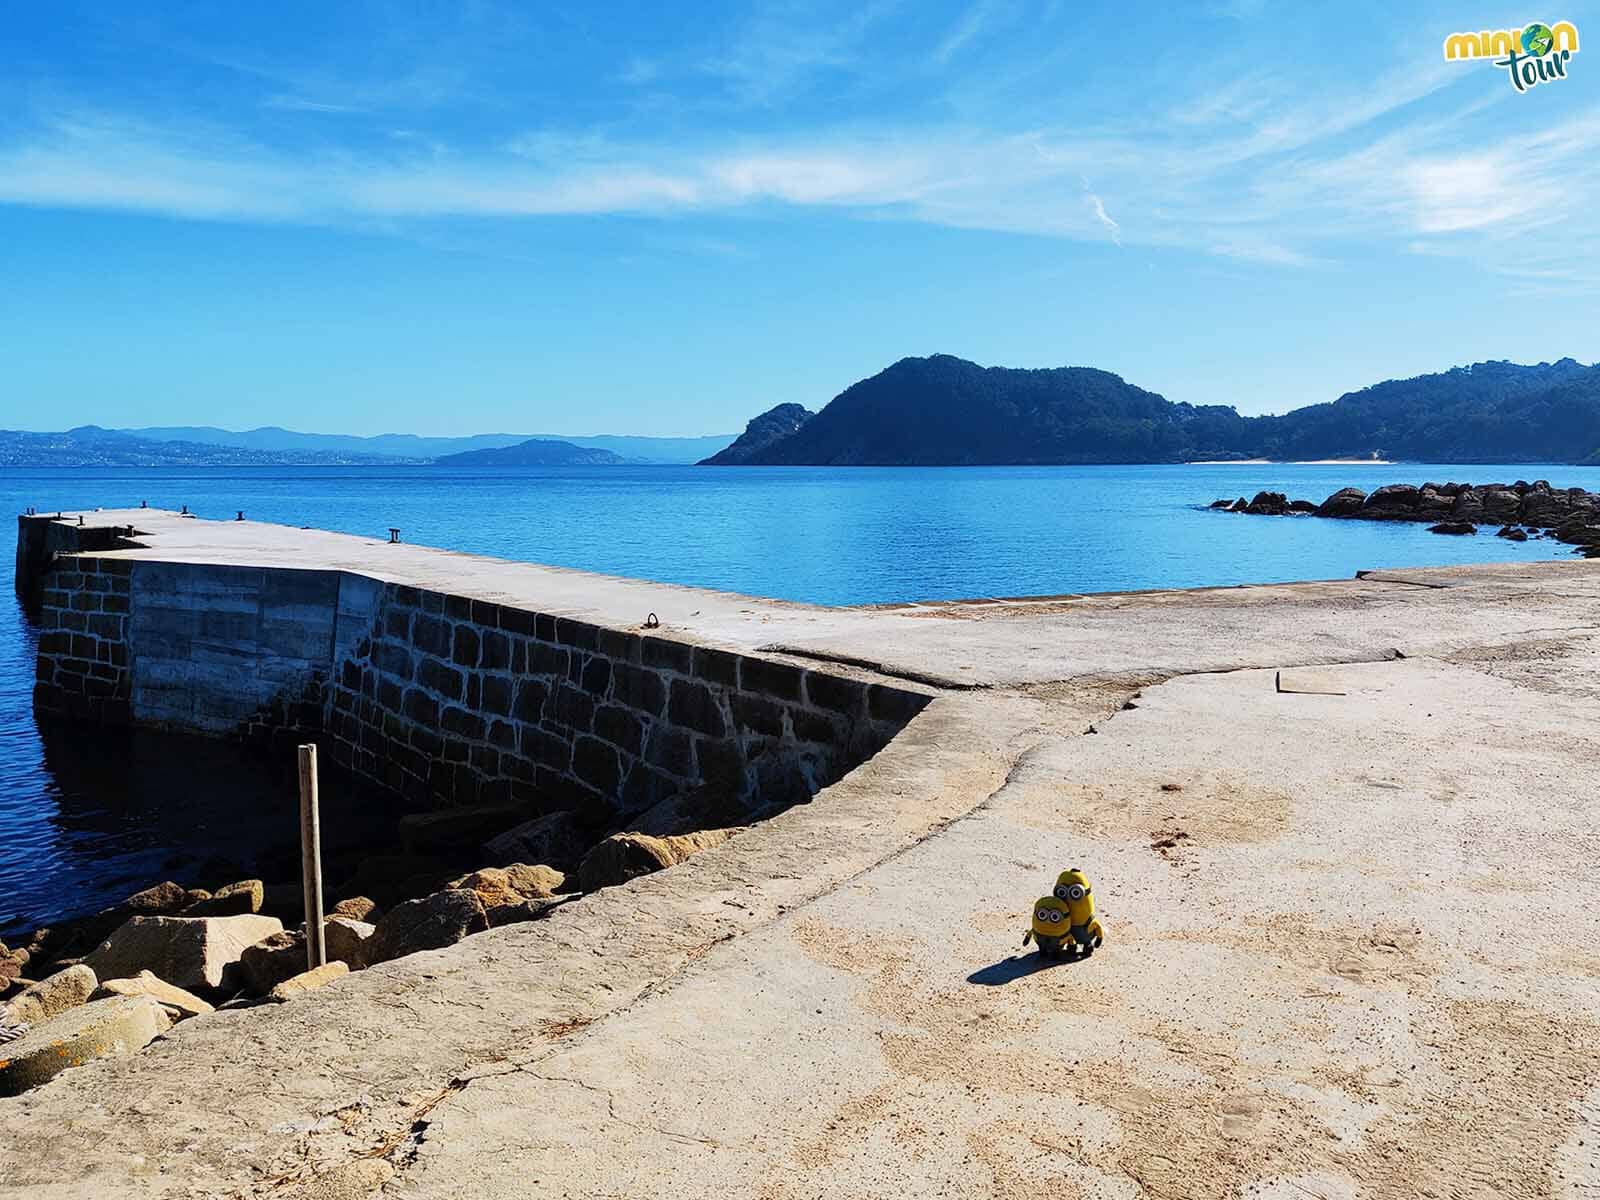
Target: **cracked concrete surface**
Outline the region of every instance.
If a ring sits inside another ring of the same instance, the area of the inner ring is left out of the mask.
[[[619,624],[644,602],[687,637],[826,655],[968,685],[946,691],[887,749],[818,797],[674,869],[586,897],[536,921],[354,975],[292,1004],[191,1020],[138,1057],[84,1067],[0,1108],[0,1195],[57,1196],[1023,1196],[1600,1196],[1600,922],[1592,905],[1600,865],[1600,564],[1580,562],[1394,573],[1399,579],[876,610],[823,610],[498,563],[468,570],[420,552],[401,574],[454,571],[456,585]],[[1019,946],[1030,902],[1069,864],[1086,868],[1100,897],[1107,943],[1090,961],[1047,966]],[[283,534],[209,547],[191,527],[187,554],[331,554]],[[1278,693],[1276,670],[1311,665],[1343,695]],[[353,570],[377,550],[332,543]]]

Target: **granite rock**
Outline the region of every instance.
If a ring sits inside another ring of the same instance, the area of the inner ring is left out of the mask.
[[[207,1014],[215,1010],[211,1004],[187,991],[166,982],[148,970],[142,970],[136,976],[103,981],[95,994],[96,999],[112,996],[147,996],[157,1001],[178,1020]]]
[[[144,996],[107,998],[72,1007],[7,1044],[0,1065],[0,1096],[14,1096],[46,1082],[64,1070],[96,1059],[131,1055],[171,1027],[171,1019],[154,999]]]
[[[702,850],[718,846],[740,830],[736,828],[700,831],[692,834],[659,837],[637,833],[623,833],[609,836],[586,855],[578,870],[579,885],[585,892],[626,882],[631,879],[676,865]]]
[[[97,977],[90,967],[80,964],[68,967],[34,984],[8,1002],[6,1006],[14,1021],[38,1026],[66,1010],[89,1001],[97,985]]]
[[[131,918],[84,960],[100,978],[133,977],[146,968],[163,979],[185,988],[217,988],[223,985],[225,971],[254,943],[283,929],[277,918],[255,915],[240,915],[224,917],[142,916]]]
[[[377,924],[370,946],[372,963],[382,962],[420,951],[442,948],[489,927],[486,911],[477,893],[467,889],[447,889],[423,898],[407,901],[393,907]]]
[[[342,961],[329,961],[322,966],[297,974],[279,983],[272,988],[267,998],[274,1003],[287,1002],[326,985],[336,979],[349,974],[350,966]]]

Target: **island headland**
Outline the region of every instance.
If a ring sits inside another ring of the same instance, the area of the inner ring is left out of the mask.
[[[764,436],[734,457],[713,456],[710,465],[1024,465],[1259,460],[1389,459],[1434,462],[1600,462],[1600,369],[1568,359],[1532,365],[1486,362],[1405,380],[1392,380],[1276,416],[1241,416],[1233,407],[1174,402],[1103,370],[1081,367],[1030,369],[987,367],[944,354],[904,359],[843,391],[815,415],[777,437]],[[752,422],[752,429],[771,430],[775,409]]]

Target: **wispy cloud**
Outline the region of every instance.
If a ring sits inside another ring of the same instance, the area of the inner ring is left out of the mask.
[[[1119,225],[1107,212],[1101,197],[1090,190],[1085,181],[1084,188],[1085,200],[1089,205],[1096,219],[1106,230],[1115,244],[1121,245],[1121,230]]]
[[[989,0],[980,0],[968,7],[934,49],[933,60],[940,65],[948,64],[955,55],[981,34],[993,16],[994,6]]]
[[[559,122],[473,140],[415,113],[460,81],[457,69],[419,61],[378,84],[229,58],[229,68],[271,83],[267,107],[353,118],[317,123],[321,138],[293,143],[273,139],[274,127],[128,115],[65,102],[13,116],[0,140],[0,203],[152,212],[197,219],[322,222],[611,214],[706,214],[756,208],[823,209],[951,226],[1135,245],[1171,246],[1288,269],[1325,268],[1351,246],[1448,253],[1469,239],[1511,242],[1529,228],[1589,229],[1600,206],[1600,111],[1579,111],[1554,124],[1479,72],[1470,89],[1458,64],[1428,63],[1331,83],[1256,65],[1216,85],[1209,74],[1143,105],[1107,105],[1089,115],[1045,103],[1009,109],[999,101],[959,118],[942,109],[867,118],[695,123],[690,129],[638,129],[623,121]],[[768,11],[720,33],[689,65],[636,56],[621,67],[624,77],[655,89],[691,71],[734,104],[763,111],[835,72],[871,74],[863,61],[876,25],[898,14],[901,6],[882,0],[838,21],[806,23]],[[934,62],[952,63],[999,37],[1007,12],[983,0],[961,11],[930,48]],[[1484,265],[1509,272],[1507,255],[1494,254]],[[1528,267],[1556,272],[1562,264],[1533,261]],[[1478,132],[1492,114],[1496,137]]]
[[[726,83],[743,102],[769,105],[817,82],[818,77],[855,67],[864,60],[866,39],[874,27],[900,7],[900,0],[869,0],[837,19],[800,22],[789,12],[757,9],[726,41],[699,61],[699,70]]]
[[[262,103],[265,108],[289,111],[299,111],[344,114],[354,114],[368,111],[351,105],[320,102],[289,94],[279,94],[267,97]]]

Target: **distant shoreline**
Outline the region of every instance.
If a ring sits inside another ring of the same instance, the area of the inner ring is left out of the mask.
[[[1274,465],[1340,465],[1363,466],[1384,466],[1395,465],[1395,460],[1367,458],[1328,458],[1309,460],[1275,460],[1263,458],[1252,459],[1190,460],[1184,465],[1237,465],[1241,466]]]

